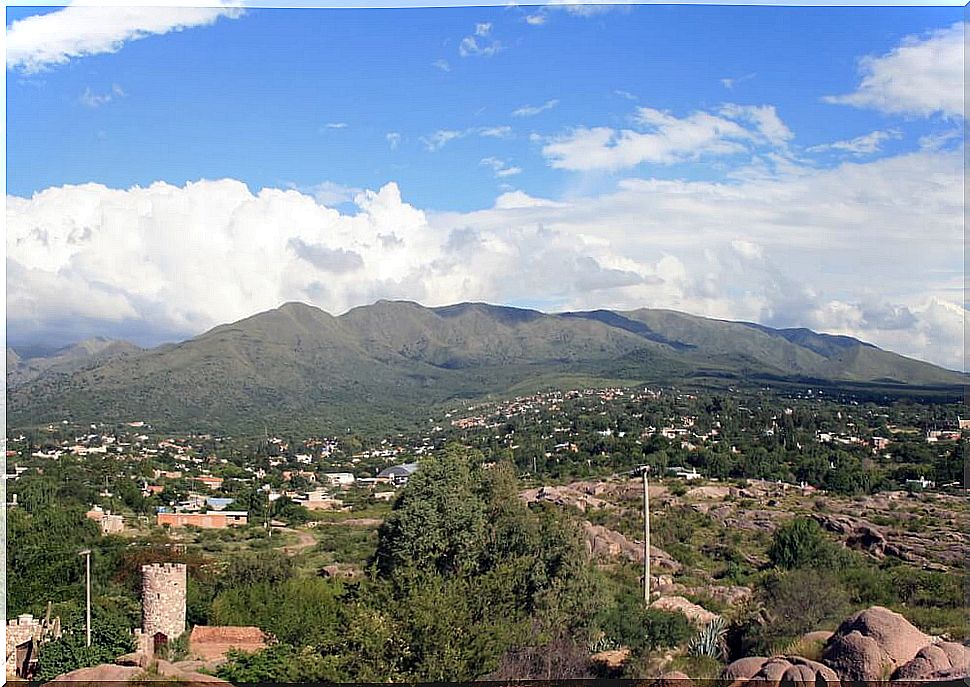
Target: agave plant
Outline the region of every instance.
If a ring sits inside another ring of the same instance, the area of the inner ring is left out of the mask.
[[[723,660],[726,656],[727,651],[726,644],[727,625],[723,617],[717,616],[693,637],[688,644],[687,650],[690,655],[697,656],[705,656],[719,660]]]
[[[615,640],[610,637],[604,635],[589,642],[587,646],[589,653],[594,654],[605,651],[614,650],[620,646]]]

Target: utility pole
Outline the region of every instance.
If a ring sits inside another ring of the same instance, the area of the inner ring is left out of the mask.
[[[651,561],[650,538],[650,518],[648,473],[651,467],[647,465],[642,465],[632,471],[633,476],[641,475],[643,486],[644,536],[643,539],[643,559],[644,563],[643,572],[643,596],[645,604],[649,605],[650,601],[650,581]]]
[[[648,479],[647,474],[650,467],[644,466],[642,474],[643,483],[644,523],[644,601],[648,606],[650,602],[650,558],[651,554],[650,549],[650,521]]]
[[[85,549],[78,554],[85,557],[86,559],[86,646],[91,647],[91,549]]]

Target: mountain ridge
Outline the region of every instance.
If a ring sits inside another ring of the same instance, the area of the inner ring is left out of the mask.
[[[427,409],[441,404],[506,394],[512,390],[577,378],[636,384],[705,380],[717,384],[759,379],[818,380],[843,384],[887,384],[900,387],[950,387],[965,384],[968,376],[898,355],[848,337],[821,334],[805,329],[774,329],[762,325],[705,318],[669,310],[591,311],[556,313],[480,303],[427,307],[414,302],[382,300],[335,316],[315,306],[294,302],[216,327],[183,342],[147,349],[101,343],[76,363],[50,366],[28,379],[11,377],[8,352],[9,418],[11,425],[36,425],[69,417],[86,422],[143,419],[161,427],[214,430],[241,429],[255,422],[298,422],[327,431],[362,424],[392,429],[427,414]]]

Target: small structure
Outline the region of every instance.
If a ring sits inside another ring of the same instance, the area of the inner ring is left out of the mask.
[[[907,479],[906,482],[907,487],[920,489],[935,488],[935,481],[926,480],[924,476],[920,475],[919,479]]]
[[[7,623],[5,630],[5,674],[7,678],[17,677],[24,678],[32,677],[38,658],[38,648],[41,643],[60,637],[60,618],[50,619],[50,606],[48,606],[48,615],[42,620],[34,618],[32,614],[22,614]]]
[[[254,652],[266,647],[268,638],[259,627],[241,626],[204,626],[197,625],[192,629],[189,639],[189,651],[192,656],[204,661],[212,661],[225,658],[230,649],[234,649],[246,652]]]
[[[392,466],[384,469],[377,475],[378,479],[384,479],[397,486],[405,485],[410,477],[418,468],[418,463],[409,463]]]
[[[702,478],[702,475],[696,471],[696,468],[692,467],[690,469],[680,466],[668,467],[667,472],[675,476],[689,481]]]
[[[103,534],[110,534],[122,532],[124,528],[123,516],[117,514],[113,514],[108,510],[103,510],[99,505],[94,505],[85,515],[90,519],[96,522],[100,525]]]
[[[248,511],[233,511],[223,510],[221,511],[207,511],[203,513],[193,513],[183,512],[179,513],[161,512],[156,513],[156,521],[158,525],[167,525],[174,527],[194,526],[209,529],[220,529],[232,526],[246,525],[248,521]]]
[[[355,484],[355,476],[350,473],[327,473],[320,476],[332,486],[344,488],[352,486]]]
[[[161,647],[182,635],[186,629],[186,605],[187,569],[185,564],[170,563],[142,565],[142,629],[135,631],[140,653],[150,656],[155,655]]]

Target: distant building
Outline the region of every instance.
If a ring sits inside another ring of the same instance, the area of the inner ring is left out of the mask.
[[[246,525],[248,521],[248,512],[242,511],[209,511],[202,513],[180,513],[158,512],[156,516],[157,525],[167,525],[174,527],[192,526],[210,529],[220,529],[232,526]]]
[[[935,481],[926,480],[924,476],[920,475],[919,479],[910,479],[906,480],[906,486],[920,489],[935,488]]]
[[[688,468],[680,466],[672,466],[667,469],[667,473],[689,481],[702,478],[702,475],[696,471],[695,467]]]
[[[349,473],[327,473],[320,476],[328,483],[332,486],[345,487],[353,486],[355,482],[355,478],[353,474]]]
[[[103,534],[110,534],[122,532],[124,529],[124,524],[122,516],[117,514],[112,514],[107,510],[103,510],[100,506],[94,505],[85,515],[90,519],[98,523],[101,528]]]
[[[380,479],[384,479],[396,485],[402,485],[406,484],[409,478],[418,468],[418,463],[407,463],[393,466],[386,468],[379,473],[377,477]]]

